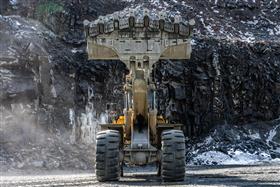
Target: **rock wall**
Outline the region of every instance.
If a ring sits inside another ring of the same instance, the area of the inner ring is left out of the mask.
[[[121,88],[122,76],[117,76],[125,71],[124,64],[117,62],[87,62],[85,51],[67,46],[59,37],[38,21],[18,16],[0,16],[0,139],[0,171],[6,171],[13,169],[30,169],[34,168],[55,169],[92,169],[94,165],[94,149],[96,126],[103,119],[98,116],[104,111],[106,102],[116,100],[121,102],[122,95]],[[116,90],[112,94],[112,89]]]
[[[262,41],[251,44],[238,41],[233,41],[204,38],[196,38],[191,60],[186,62],[176,61],[177,62],[165,61],[157,64],[155,75],[159,89],[158,95],[159,100],[160,111],[170,117],[171,121],[186,123],[186,131],[190,134],[196,135],[216,124],[221,124],[225,123],[234,124],[244,124],[259,121],[264,121],[278,118],[280,111],[280,90],[279,86],[280,78],[280,47],[277,43]]]
[[[73,99],[75,94],[73,87],[75,82],[74,78],[70,76],[76,63],[74,61],[70,50],[65,47],[56,37],[56,35],[47,29],[39,22],[23,18],[18,16],[8,17],[0,16],[0,22],[1,28],[0,32],[1,50],[0,54],[1,86],[1,94],[0,99],[1,103],[1,107],[10,112],[13,117],[20,104],[23,111],[28,108],[27,115],[31,112],[34,117],[33,123],[38,124],[51,131],[56,127],[63,129],[67,128],[69,107],[73,107],[74,103]],[[18,119],[11,117],[14,123],[19,123]],[[67,68],[60,68],[64,63],[67,64]]]

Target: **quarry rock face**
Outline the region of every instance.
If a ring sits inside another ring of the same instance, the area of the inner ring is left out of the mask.
[[[12,123],[16,124],[23,121],[18,120],[22,118],[30,119],[35,124],[50,131],[71,129],[77,119],[81,113],[86,113],[86,107],[93,112],[97,111],[91,103],[105,107],[105,101],[110,99],[117,100],[116,97],[121,97],[121,83],[124,76],[117,76],[124,74],[125,69],[123,64],[115,62],[87,62],[85,52],[81,52],[75,48],[70,48],[64,45],[58,37],[51,31],[46,29],[40,22],[16,16],[1,16],[0,21],[1,29],[0,33],[1,37],[0,65],[1,77],[1,92],[0,99],[2,108],[1,112],[5,113],[2,122]],[[74,121],[71,122],[70,115],[74,115],[77,111]],[[76,123],[84,123],[81,121]],[[111,89],[115,90],[113,93]],[[18,116],[18,118],[11,116]]]
[[[184,62],[180,61],[164,61],[157,64],[155,72],[155,76],[158,82],[159,89],[158,94],[160,111],[170,117],[171,121],[187,123],[186,130],[191,134],[200,134],[204,128],[210,127],[214,124],[226,122],[230,124],[244,124],[259,121],[264,121],[278,118],[280,110],[279,93],[280,63],[280,46],[278,43],[261,41],[251,44],[238,41],[235,42],[224,40],[194,38],[195,44],[193,48],[192,58],[188,61]]]
[[[25,109],[34,116],[34,120],[46,128],[52,128],[48,126],[52,120],[57,121],[58,124],[67,124],[68,117],[64,118],[63,114],[68,113],[69,108],[74,105],[73,99],[74,95],[73,84],[75,81],[74,77],[69,76],[74,69],[75,63],[70,50],[64,47],[62,43],[58,41],[55,35],[38,22],[17,16],[7,17],[1,16],[0,21],[1,29],[0,33],[1,37],[1,50],[0,54],[1,64],[1,106],[6,110],[15,114],[24,116]],[[64,63],[68,66],[64,68],[60,68]],[[22,114],[14,111],[21,110]]]
[[[104,100],[121,100],[116,97],[122,97],[121,87],[122,77],[112,78],[124,73],[125,69],[123,64],[115,62],[87,62],[85,53],[75,48],[69,48],[51,31],[37,21],[17,16],[0,16],[0,79],[0,107],[1,111],[0,140],[1,144],[0,151],[1,171],[11,168],[24,169],[32,168],[61,169],[71,168],[82,169],[91,169],[93,166],[95,134],[99,114],[95,104],[105,107]],[[85,157],[84,161],[74,159]],[[111,87],[116,91],[110,92]]]

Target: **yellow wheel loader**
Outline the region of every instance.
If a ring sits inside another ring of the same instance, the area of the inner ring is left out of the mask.
[[[84,25],[87,43],[87,50],[89,59],[100,60],[120,60],[125,63],[129,70],[124,87],[125,97],[125,105],[122,115],[107,124],[100,124],[102,130],[97,134],[96,147],[96,176],[99,181],[107,181],[118,180],[123,174],[123,164],[126,163],[133,165],[144,165],[149,163],[156,162],[158,166],[158,175],[160,175],[163,181],[180,181],[184,180],[185,174],[185,138],[181,128],[181,124],[170,124],[163,116],[159,116],[157,112],[156,99],[156,87],[151,72],[154,63],[162,59],[189,59],[191,54],[191,37],[193,28],[195,23],[194,20],[184,20],[178,15],[173,16],[164,12],[151,11],[142,8],[120,12],[116,12],[110,15],[100,16],[96,21],[84,21]]]

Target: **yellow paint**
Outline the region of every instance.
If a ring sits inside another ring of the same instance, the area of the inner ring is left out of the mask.
[[[119,116],[118,119],[113,121],[113,124],[120,125],[124,124],[125,123],[125,119],[124,116]]]
[[[157,116],[157,124],[165,124],[166,122],[166,121],[163,116],[159,115],[161,116]]]

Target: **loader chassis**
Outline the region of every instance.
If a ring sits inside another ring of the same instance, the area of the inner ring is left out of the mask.
[[[181,130],[181,124],[169,124],[162,116],[158,116],[156,102],[156,87],[151,72],[154,63],[161,59],[189,59],[191,52],[191,43],[190,38],[194,24],[194,20],[184,21],[179,15],[171,18],[164,12],[155,12],[139,9],[126,12],[119,12],[99,18],[93,22],[84,21],[85,30],[87,42],[87,50],[89,59],[102,60],[114,60],[119,59],[124,62],[129,70],[129,74],[126,76],[124,88],[125,96],[125,105],[122,116],[117,120],[108,124],[100,124],[102,129],[97,136],[96,163],[96,173],[98,180],[102,181],[119,179],[121,171],[122,165],[125,162],[136,165],[144,165],[153,162],[159,163],[159,173],[164,181],[183,180],[185,171],[185,152],[184,136]]]

